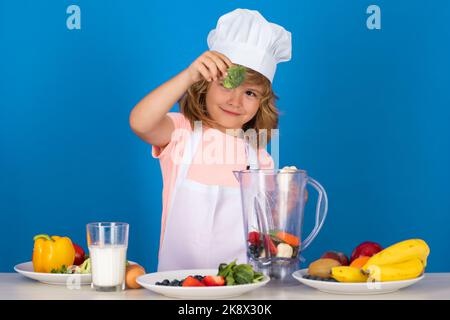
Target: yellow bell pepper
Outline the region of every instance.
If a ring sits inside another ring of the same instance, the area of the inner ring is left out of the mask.
[[[71,239],[67,237],[52,236],[52,237],[45,234],[40,234],[33,238],[34,242],[33,257],[32,259],[34,271],[39,272],[50,273],[53,269],[60,270],[62,266],[68,267],[73,264],[75,257],[75,251]]]

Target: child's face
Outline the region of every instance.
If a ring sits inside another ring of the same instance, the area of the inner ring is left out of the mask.
[[[206,104],[208,113],[213,120],[217,121],[219,125],[219,129],[238,129],[242,128],[244,124],[251,120],[257,112],[260,105],[260,101],[262,96],[263,87],[261,86],[244,83],[234,89],[227,89],[222,86],[222,80],[219,80],[211,82],[206,95]]]

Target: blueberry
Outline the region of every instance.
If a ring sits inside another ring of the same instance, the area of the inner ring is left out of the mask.
[[[162,285],[166,286],[170,285],[170,281],[168,279],[164,279],[162,282]]]
[[[161,285],[161,283],[160,282],[156,282],[155,285]]]
[[[316,280],[319,281],[325,281],[325,278],[319,277],[318,276]]]

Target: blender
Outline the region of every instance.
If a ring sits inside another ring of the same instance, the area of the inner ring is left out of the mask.
[[[290,277],[292,273],[299,269],[300,253],[308,247],[318,234],[321,229],[326,218],[328,207],[327,195],[323,187],[315,180],[308,176],[306,171],[292,168],[287,170],[255,169],[236,171],[234,173],[240,184],[244,230],[247,237],[247,255],[248,261],[256,271],[261,272],[273,279],[284,280]],[[318,193],[315,216],[315,226],[309,235],[304,240],[301,238],[304,218],[304,212],[307,194],[306,189],[307,185],[311,185]]]

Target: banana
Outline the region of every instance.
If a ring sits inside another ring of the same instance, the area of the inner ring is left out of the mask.
[[[425,241],[420,239],[410,239],[408,240],[402,241],[390,246],[371,257],[367,262],[362,268],[362,269],[366,274],[368,270],[368,266],[373,265],[388,265],[401,263],[412,259],[413,258],[419,258],[425,268],[427,264],[427,258],[430,252],[430,249]]]
[[[419,258],[412,258],[410,260],[395,264],[384,265],[380,265],[370,264],[367,270],[369,276],[369,280],[380,281],[395,281],[411,279],[415,278],[421,275],[424,270],[424,266],[422,262]]]
[[[367,281],[368,277],[368,276],[361,272],[362,271],[358,268],[346,266],[339,266],[337,267],[333,267],[331,271],[332,275],[332,279],[333,278],[339,282],[363,282]]]

